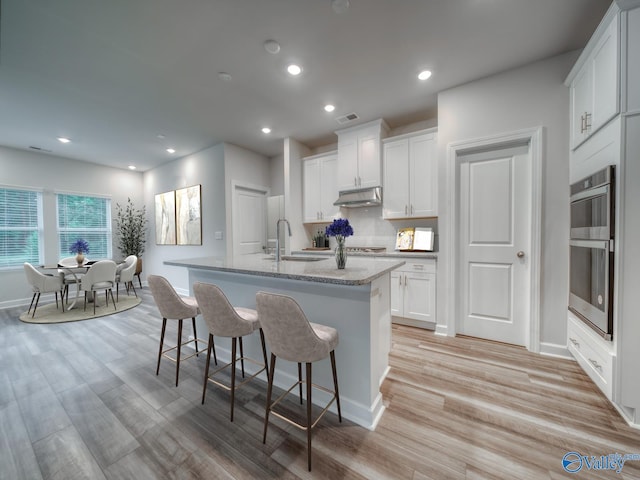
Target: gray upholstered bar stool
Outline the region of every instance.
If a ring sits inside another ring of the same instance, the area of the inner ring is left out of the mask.
[[[235,390],[239,388],[265,370],[268,376],[267,358],[264,335],[262,331],[256,310],[242,307],[233,307],[221,289],[215,285],[200,282],[196,282],[193,287],[194,293],[204,319],[209,329],[209,337],[202,398],[202,403],[204,404],[207,386],[209,381],[230,392],[230,421],[233,421],[234,411]],[[232,338],[231,361],[218,369],[209,377],[210,359],[214,336]],[[242,337],[252,333],[256,330],[259,330],[263,355],[263,364],[244,356]],[[242,378],[245,378],[244,363],[245,359],[262,367],[252,375],[244,380],[240,384],[236,384],[236,365],[239,359],[241,363]],[[229,366],[231,367],[230,387],[212,377]],[[240,358],[237,358],[237,342],[240,347]]]
[[[166,278],[156,275],[149,275],[148,280],[148,284],[150,288],[155,302],[163,319],[157,365],[156,375],[159,374],[160,363],[162,356],[176,362],[176,385],[178,387],[180,362],[199,354],[197,341],[205,342],[197,337],[195,318],[200,312],[196,299],[192,297],[180,297]],[[167,319],[178,320],[178,334],[177,345],[163,350]],[[183,319],[191,317],[194,335],[194,339],[183,343],[182,340],[182,333]],[[195,348],[196,352],[181,359],[181,347],[192,342],[195,342]],[[177,350],[177,354],[175,359],[167,354],[172,350]]]
[[[308,468],[311,472],[311,432],[335,399],[339,421],[342,422],[335,358],[334,352],[339,340],[337,330],[331,327],[309,322],[300,306],[293,298],[283,295],[258,292],[256,298],[258,314],[271,354],[263,440],[265,444],[270,413],[307,432]],[[298,385],[302,386],[302,383],[306,383],[306,407],[307,425],[301,425],[273,410],[274,406],[279,402]],[[271,402],[276,357],[298,363],[299,380],[275,401]],[[334,386],[334,391],[312,383],[312,363],[323,359],[330,355]],[[312,423],[312,386],[334,395],[322,411],[316,420]],[[306,363],[306,381],[302,381],[300,363]]]

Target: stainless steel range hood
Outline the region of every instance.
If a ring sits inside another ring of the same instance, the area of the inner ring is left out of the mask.
[[[381,187],[372,187],[370,188],[344,191],[339,193],[339,198],[333,204],[343,207],[357,207],[378,206],[382,204],[382,192]]]

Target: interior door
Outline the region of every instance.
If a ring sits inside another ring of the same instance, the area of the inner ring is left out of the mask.
[[[233,240],[233,255],[243,255],[255,253],[261,253],[266,245],[266,230],[265,221],[267,213],[266,206],[266,191],[247,188],[236,185],[234,191]]]
[[[520,345],[527,345],[530,320],[530,249],[532,164],[529,144],[467,154],[460,157],[460,229],[459,254],[461,261],[459,301],[462,307],[457,333]]]

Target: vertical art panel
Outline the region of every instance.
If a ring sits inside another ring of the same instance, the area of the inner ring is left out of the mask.
[[[175,191],[171,191],[155,195],[155,218],[156,240],[156,244],[161,245],[176,245],[176,216]]]
[[[201,184],[176,190],[177,245],[202,245],[201,208]]]

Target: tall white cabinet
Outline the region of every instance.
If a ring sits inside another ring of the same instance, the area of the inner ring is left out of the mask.
[[[335,151],[303,158],[303,221],[306,223],[313,223],[330,222],[334,218],[339,217],[340,213],[339,207],[332,204],[338,199],[337,181],[336,177],[337,167],[337,152]]]
[[[640,216],[637,211],[640,200],[640,0],[624,0],[613,3],[567,78],[566,84],[570,87],[571,146],[570,159],[570,181],[574,182],[608,165],[616,165],[616,209],[614,281],[614,324],[612,341],[606,341],[569,312],[567,334],[568,348],[585,371],[623,414],[630,423],[640,427],[640,384],[637,371],[640,364],[640,294],[640,257],[637,253],[637,245],[640,238]]]
[[[383,182],[384,186],[383,207],[383,218],[388,219],[437,217],[437,172],[436,129],[431,129],[418,132],[390,138],[383,140]]]

